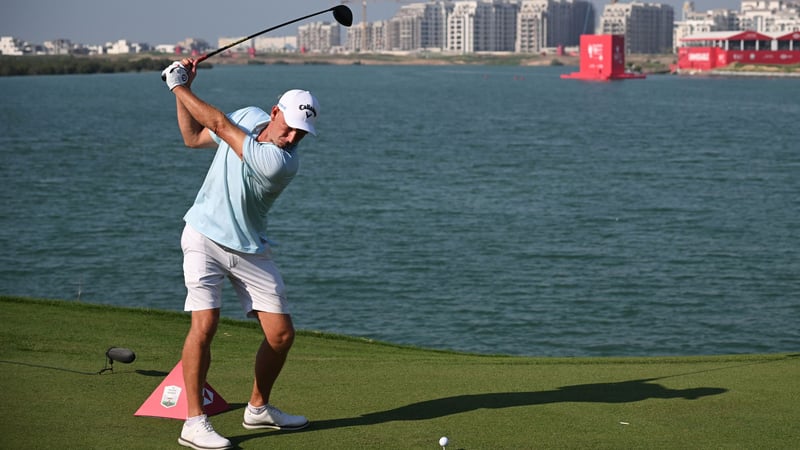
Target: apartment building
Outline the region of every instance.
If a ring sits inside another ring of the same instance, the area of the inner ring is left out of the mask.
[[[387,35],[386,42],[388,50],[405,51],[424,49],[442,49],[445,44],[445,21],[450,9],[451,2],[431,2],[427,3],[416,3],[402,6],[396,15],[386,23]]]
[[[481,34],[487,32],[486,17],[489,15],[491,7],[489,3],[477,1],[460,1],[455,4],[451,14],[447,17],[446,28],[447,32],[445,49],[452,52],[461,53],[471,53],[479,51],[487,51],[484,47],[483,43],[487,38],[480,38]]]
[[[800,1],[772,0],[742,0],[740,18],[742,29],[750,30],[763,33],[782,33],[794,31],[800,31]]]
[[[674,9],[669,5],[663,4],[634,2],[628,3],[614,3],[605,5],[597,30],[599,34],[616,34],[625,36],[626,54],[649,54],[668,53],[673,51],[673,35]]]
[[[345,50],[352,52],[369,52],[376,51],[373,35],[376,25],[385,23],[383,21],[367,23],[363,22],[352,26],[350,29],[346,29]]]
[[[492,1],[459,1],[454,3],[451,13],[446,18],[446,35],[445,50],[457,53],[488,52],[513,52],[515,48],[518,4],[500,0]]]
[[[301,51],[308,52],[317,52],[328,53],[341,46],[341,28],[338,23],[320,22],[315,22],[304,25],[298,27],[297,45]]]
[[[579,0],[523,0],[519,5],[519,12],[517,16],[515,51],[522,53],[537,53],[548,47],[569,46],[578,46],[581,34],[593,34],[595,25],[595,14],[593,5],[589,1]]]
[[[548,40],[547,34],[551,27],[548,24],[550,0],[524,0],[520,5],[520,9],[517,18],[517,35],[515,45],[515,51],[521,53],[537,53],[547,46]]]

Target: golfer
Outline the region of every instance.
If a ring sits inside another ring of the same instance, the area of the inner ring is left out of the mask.
[[[183,218],[186,222],[181,241],[184,257],[183,269],[187,291],[185,310],[191,312],[191,325],[182,350],[183,373],[188,405],[187,417],[179,439],[181,445],[203,450],[230,448],[232,443],[214,430],[203,410],[203,390],[211,360],[210,348],[220,317],[222,286],[225,278],[230,279],[246,315],[259,321],[264,337],[255,356],[255,376],[252,393],[244,413],[243,426],[248,429],[264,428],[294,430],[306,427],[309,422],[305,417],[287,414],[270,404],[270,393],[291,348],[295,333],[288,307],[283,280],[272,258],[266,235],[268,210],[293,178],[299,167],[298,145],[307,133],[316,134],[315,123],[319,110],[318,102],[309,91],[289,90],[267,111],[250,106],[226,115],[197,97],[191,90],[191,84],[197,74],[193,58],[171,64],[162,74],[169,88],[176,97],[177,120],[185,145],[192,148],[217,147],[215,156],[193,205]]]

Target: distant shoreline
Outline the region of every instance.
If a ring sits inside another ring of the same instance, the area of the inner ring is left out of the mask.
[[[579,64],[578,56],[562,55],[485,54],[446,55],[437,53],[421,54],[414,54],[351,54],[347,55],[325,54],[266,54],[250,57],[243,55],[218,57],[208,62],[214,65],[241,64],[304,64],[357,65],[492,65],[517,66],[570,66]]]
[[[333,55],[271,54],[269,55],[257,55],[251,58],[243,55],[222,57],[208,63],[210,65],[250,65],[254,64],[277,65],[285,64],[290,65],[304,64],[309,65],[386,65],[425,66],[472,65],[530,67],[559,66],[580,67],[579,56],[566,55],[477,54],[457,55],[432,54],[424,56],[414,55],[380,54],[354,55]],[[779,77],[800,77],[800,67],[741,65],[734,65],[710,71],[690,71],[684,70],[673,73],[671,67],[676,61],[677,55],[632,55],[627,58],[627,65],[646,75],[671,74],[682,76],[702,76]]]
[[[316,54],[268,54],[251,57],[242,55],[219,57],[209,62],[210,65],[278,64],[297,65],[358,65],[409,66],[457,66],[462,65],[487,66],[530,67],[565,66],[578,68],[581,60],[575,55],[501,53],[478,53],[457,55],[438,53],[414,53],[412,54],[360,54],[338,55]],[[628,67],[645,74],[670,74],[670,66],[675,60],[675,55],[637,55],[629,58]]]
[[[288,54],[266,54],[250,57],[245,55],[219,56],[201,64],[201,67],[209,68],[218,65],[337,65],[434,66],[480,65],[487,66],[531,67],[559,66],[580,67],[579,57],[573,55],[529,54],[504,53],[451,55],[438,53],[392,54],[353,54],[347,55],[286,53]],[[162,54],[147,53],[130,55],[76,56],[0,56],[0,76],[41,75],[134,72],[162,70],[177,56]],[[800,77],[800,67],[769,65],[762,66],[734,64],[727,67],[709,71],[678,70],[676,76]],[[672,73],[671,66],[675,64],[676,55],[632,55],[627,57],[627,66],[635,71],[650,75]]]

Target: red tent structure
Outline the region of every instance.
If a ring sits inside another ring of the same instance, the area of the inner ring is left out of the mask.
[[[784,65],[800,63],[800,32],[778,33],[762,33],[748,30],[744,31],[726,31],[702,33],[685,37],[681,41],[682,45],[678,50],[678,70],[684,70],[707,71],[734,63],[751,64],[777,64]]]
[[[580,35],[580,71],[560,76],[564,79],[573,79],[599,81],[604,81],[630,79],[641,79],[646,77],[642,74],[627,72],[625,68],[625,46],[624,35]]]

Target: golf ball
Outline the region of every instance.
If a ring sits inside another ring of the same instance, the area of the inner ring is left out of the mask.
[[[446,447],[448,444],[449,443],[449,439],[445,436],[446,437],[441,437],[439,440],[439,445],[442,447]]]

